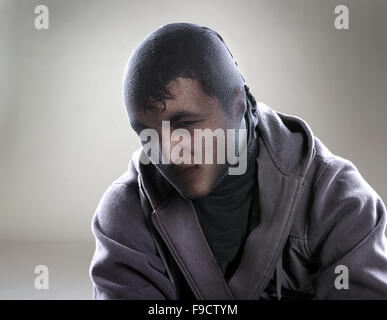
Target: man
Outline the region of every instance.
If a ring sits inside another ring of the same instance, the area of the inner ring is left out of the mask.
[[[147,37],[132,54],[125,70],[123,86],[125,101],[132,129],[140,136],[143,147],[133,155],[127,171],[108,188],[98,206],[93,219],[92,228],[96,241],[96,250],[90,267],[95,299],[280,299],[387,299],[387,283],[386,209],[381,199],[362,177],[352,162],[331,153],[302,119],[277,112],[255,100],[239,71],[236,63],[220,35],[208,28],[195,24],[175,23],[160,27]],[[221,133],[231,132],[223,145],[221,138],[214,139],[214,163],[203,161],[203,156],[211,153],[211,148],[198,144],[216,130]],[[238,161],[221,161],[234,145]],[[195,134],[207,129],[206,134],[198,138]],[[173,137],[174,131],[181,133],[180,138]],[[231,137],[243,137],[235,142]]]

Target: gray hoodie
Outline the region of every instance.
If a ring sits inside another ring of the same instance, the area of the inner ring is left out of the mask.
[[[257,141],[259,148],[257,179],[259,186],[259,223],[247,237],[240,262],[236,270],[229,279],[225,279],[208,245],[192,202],[183,198],[165,179],[153,165],[143,165],[139,159],[144,155],[142,149],[136,150],[130,162],[127,171],[109,186],[99,203],[92,221],[92,230],[96,240],[96,248],[90,267],[90,275],[93,282],[94,299],[272,299],[281,297],[285,299],[387,299],[387,268],[386,209],[380,197],[364,179],[352,162],[333,154],[313,133],[305,121],[300,118],[277,112],[259,101],[257,109],[259,135]]]

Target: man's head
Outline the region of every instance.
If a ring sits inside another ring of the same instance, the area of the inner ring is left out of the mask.
[[[246,110],[246,97],[244,87],[244,81],[230,52],[220,36],[214,31],[208,28],[194,24],[182,23],[175,23],[160,27],[143,40],[129,58],[125,71],[123,85],[125,103],[132,127],[138,135],[142,130],[149,128],[156,130],[162,145],[162,121],[169,120],[171,132],[176,129],[185,129],[191,134],[193,147],[194,129],[226,130],[244,128],[244,114]],[[201,164],[197,165],[189,164],[155,164],[164,177],[186,198],[193,199],[205,196],[212,191],[225,175],[229,166],[226,160],[226,163]],[[172,140],[168,137],[171,148],[178,142]],[[216,140],[214,144],[214,151],[218,150]],[[227,149],[219,151],[227,154]],[[220,156],[217,151],[213,157]]]

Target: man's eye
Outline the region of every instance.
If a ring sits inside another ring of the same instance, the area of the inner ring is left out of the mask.
[[[180,127],[186,127],[191,125],[197,122],[198,121],[181,121],[183,122],[179,122],[177,126]]]

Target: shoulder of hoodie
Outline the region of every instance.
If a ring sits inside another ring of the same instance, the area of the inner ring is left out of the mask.
[[[122,202],[129,205],[134,201],[140,203],[138,186],[137,175],[137,171],[134,166],[132,159],[129,163],[128,168],[125,172],[115,179],[105,192],[109,196],[114,197],[116,202]]]
[[[293,240],[308,240],[308,244],[305,248],[309,255],[313,255],[313,248],[320,239],[324,238],[325,233],[336,224],[346,221],[361,221],[365,231],[373,227],[379,218],[380,212],[384,212],[384,210],[373,210],[373,208],[384,206],[382,200],[373,188],[369,185],[353,162],[330,151],[328,147],[317,137],[313,135],[314,143],[314,155],[310,166],[305,175],[305,180],[306,187],[300,201],[300,205],[297,216],[291,231],[290,236]],[[310,241],[316,244],[311,246]],[[336,207],[338,209],[329,210]]]
[[[111,234],[118,232],[125,226],[125,231],[122,231],[127,234],[127,230],[130,229],[136,228],[140,225],[146,226],[146,222],[143,215],[139,196],[137,177],[137,172],[134,167],[132,161],[130,161],[127,171],[117,178],[107,187],[100,200],[94,214],[92,224],[95,225],[98,221],[98,226],[105,229],[106,233]]]
[[[121,201],[125,201],[134,200],[133,197],[140,203],[137,177],[138,173],[134,166],[132,159],[129,163],[128,168],[124,173],[114,180],[108,189],[113,189],[117,195],[119,192]]]
[[[328,180],[336,179],[340,178],[340,182],[343,182],[343,187],[347,187],[350,189],[354,187],[354,183],[363,187],[363,191],[375,195],[376,193],[366,181],[354,163],[348,159],[333,153],[329,149],[317,136],[313,136],[314,142],[315,153],[312,161],[312,165],[306,174],[305,178],[311,182],[310,186],[314,192],[318,192],[322,188],[322,184]],[[311,174],[314,177],[311,179]]]

